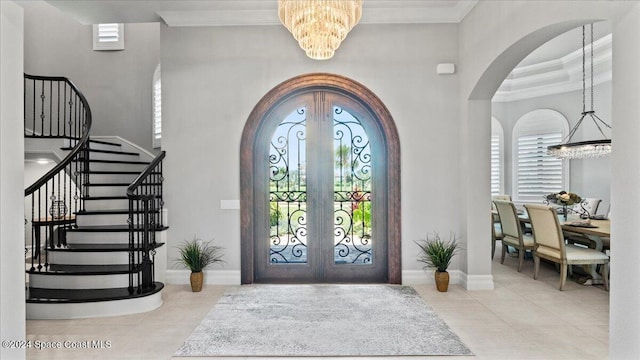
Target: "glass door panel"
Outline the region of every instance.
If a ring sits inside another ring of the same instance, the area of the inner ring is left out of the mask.
[[[306,124],[306,108],[300,108],[290,114],[278,125],[270,141],[269,158],[269,219],[270,229],[268,262],[272,264],[304,264],[308,263],[307,230],[307,192],[306,169]]]
[[[372,161],[370,141],[360,121],[342,108],[334,106],[332,111],[333,115],[333,139],[334,159],[333,180],[334,194],[333,198],[334,218],[334,264],[355,264],[364,265],[373,263],[372,212],[371,182],[372,184]]]

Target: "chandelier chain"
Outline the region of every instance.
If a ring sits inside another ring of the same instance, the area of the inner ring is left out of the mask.
[[[586,44],[585,37],[586,37],[585,32],[585,27],[583,24],[582,29],[582,101],[583,99],[582,104],[583,105],[582,112],[585,113],[586,111],[586,52],[585,48]]]
[[[594,84],[593,57],[593,51],[594,53],[593,44],[594,39],[593,30],[593,23],[591,23],[590,26],[590,46],[591,50],[590,55],[590,61],[591,61],[590,65],[591,87],[590,92],[591,90],[591,111],[594,111]]]

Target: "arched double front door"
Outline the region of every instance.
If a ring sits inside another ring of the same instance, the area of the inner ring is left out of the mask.
[[[399,152],[395,127],[387,111],[373,94],[357,83],[336,75],[315,74],[298,77],[281,84],[264,97],[254,110],[245,127],[241,149],[242,233],[242,282],[400,282],[399,185]],[[390,138],[395,145],[390,147]]]

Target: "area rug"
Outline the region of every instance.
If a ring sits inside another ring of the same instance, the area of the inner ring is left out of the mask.
[[[380,356],[416,355],[473,355],[470,351],[451,330],[423,300],[412,287],[396,285],[346,285],[258,285],[233,287],[223,296],[175,354],[175,356]]]

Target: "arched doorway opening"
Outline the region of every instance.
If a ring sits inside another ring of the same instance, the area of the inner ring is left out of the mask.
[[[354,81],[334,74],[309,74],[295,77],[280,84],[266,94],[253,109],[244,128],[241,144],[241,227],[242,283],[267,282],[378,282],[401,283],[400,184],[400,151],[398,134],[392,117],[382,102],[369,89]]]
[[[599,20],[593,19],[579,19],[566,21],[541,27],[516,41],[498,55],[493,60],[471,85],[467,92],[462,95],[467,97],[467,105],[462,117],[466,117],[464,135],[461,152],[468,173],[488,174],[487,176],[465,179],[463,186],[467,190],[466,214],[465,225],[467,234],[474,234],[467,239],[466,260],[466,269],[467,275],[465,287],[469,290],[478,290],[493,289],[491,250],[486,244],[486,240],[491,238],[490,229],[483,217],[477,214],[482,214],[491,198],[489,171],[491,162],[490,155],[492,105],[491,100],[503,81],[516,66],[528,55],[544,43],[576,27]]]

